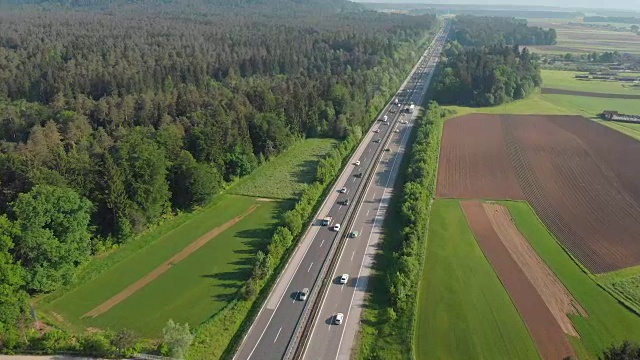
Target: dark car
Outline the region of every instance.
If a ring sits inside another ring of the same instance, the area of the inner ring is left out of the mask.
[[[361,178],[363,174],[360,172],[361,173],[356,173],[354,176],[357,178]]]
[[[350,202],[348,198],[343,201],[343,205],[348,206]]]

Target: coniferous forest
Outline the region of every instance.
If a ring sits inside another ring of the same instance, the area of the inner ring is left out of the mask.
[[[317,0],[220,0],[198,1],[125,0],[113,1],[81,0],[64,1],[10,0],[0,7],[0,350],[12,338],[28,311],[27,300],[30,295],[49,292],[73,280],[76,268],[106,248],[124,242],[173,213],[206,204],[228,183],[253,171],[258,165],[282,152],[299,137],[328,137],[342,139],[368,126],[375,115],[371,110],[384,104],[419,56],[416,46],[435,25],[434,15],[414,16],[369,12],[350,2]]]

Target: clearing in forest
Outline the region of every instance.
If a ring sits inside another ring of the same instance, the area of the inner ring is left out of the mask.
[[[324,155],[334,148],[338,142],[334,139],[313,138],[297,141],[287,151],[271,160],[256,170],[230,189],[230,193],[241,195],[266,198],[285,199],[292,199],[299,195],[307,184],[311,183],[315,180],[317,165]]]

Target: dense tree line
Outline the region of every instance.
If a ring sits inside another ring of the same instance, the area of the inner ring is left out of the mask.
[[[637,343],[633,343],[627,340],[619,345],[613,345],[606,349],[603,353],[600,359],[605,360],[640,360],[640,347]]]
[[[520,50],[518,46],[505,46],[497,45],[480,48],[464,48],[455,42],[447,45],[444,51],[445,57],[440,65],[441,69],[435,88],[435,99],[441,103],[475,106],[490,106],[497,105],[517,99],[523,99],[542,83],[539,66],[533,59],[527,48]]]
[[[168,215],[205,204],[229,182],[253,171],[259,164],[287,149],[291,143],[302,137],[334,137],[351,146],[420,54],[414,47],[435,24],[434,16],[389,15],[363,11],[336,10],[337,0],[320,9],[315,0],[297,2],[285,7],[287,1],[216,1],[224,6],[210,6],[209,2],[184,0],[189,6],[172,1],[124,1],[111,2],[86,1],[58,1],[32,2],[60,7],[55,11],[39,11],[31,5],[0,12],[0,284],[0,349],[8,343],[2,339],[18,339],[16,324],[25,313],[25,301],[30,294],[52,291],[73,280],[76,267],[107,247],[124,242]],[[326,159],[318,173],[319,188],[301,195],[301,205],[284,216],[286,233],[258,258],[279,258],[299,227],[334,170],[338,155]],[[257,263],[254,278],[262,279],[268,264]],[[255,289],[246,288],[247,297]],[[250,6],[257,2],[259,11]]]
[[[385,238],[383,245],[384,249],[377,262],[385,265],[379,267],[381,282],[373,285],[374,289],[362,328],[362,352],[359,357],[363,359],[404,359],[411,358],[412,349],[415,308],[424,250],[424,246],[428,230],[428,222],[432,198],[434,194],[438,159],[444,119],[448,112],[432,101],[428,106],[427,110],[416,122],[416,137],[409,154],[409,159],[405,174],[405,181],[398,198],[389,205],[396,209],[394,226],[398,226],[399,232]]]
[[[640,24],[640,18],[636,17],[612,16],[585,16],[583,19],[584,22],[598,22],[613,23],[636,24]]]
[[[454,30],[451,39],[458,41],[461,45],[479,47],[483,46],[504,45],[552,45],[556,44],[556,31],[552,28],[546,30],[539,27],[529,27],[525,19],[518,19],[511,17],[495,17],[464,15],[457,15],[453,22]]]

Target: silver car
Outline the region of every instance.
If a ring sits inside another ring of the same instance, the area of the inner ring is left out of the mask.
[[[299,300],[304,301],[306,300],[309,292],[309,288],[304,288],[303,290],[299,292]]]

